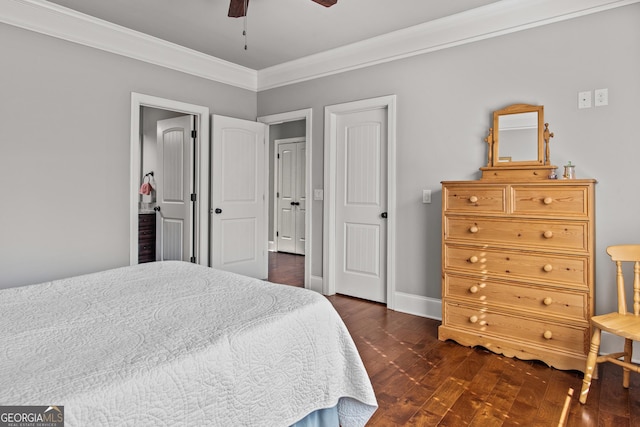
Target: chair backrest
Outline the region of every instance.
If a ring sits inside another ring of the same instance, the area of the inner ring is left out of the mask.
[[[633,286],[633,312],[636,316],[640,315],[640,244],[628,244],[624,245],[616,245],[607,247],[607,252],[616,265],[616,279],[618,299],[618,312],[622,314],[628,313],[627,312],[624,284],[624,279],[622,269],[623,262],[632,262],[634,275]]]

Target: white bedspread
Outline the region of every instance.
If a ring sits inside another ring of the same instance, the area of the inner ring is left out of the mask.
[[[145,264],[36,285],[0,290],[0,405],[64,405],[66,426],[288,426],[314,410],[338,405],[342,427],[363,426],[377,407],[375,395],[354,343],[338,314],[324,297],[312,291],[269,283],[188,263],[165,262]]]

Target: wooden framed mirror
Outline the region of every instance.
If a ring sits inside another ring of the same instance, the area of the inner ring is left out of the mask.
[[[546,179],[555,167],[550,164],[549,153],[549,140],[553,135],[548,128],[548,124],[544,123],[544,107],[526,104],[514,104],[493,112],[493,127],[489,129],[489,134],[485,140],[488,144],[488,160],[487,167],[481,168],[484,179],[512,179],[517,177],[540,178]]]

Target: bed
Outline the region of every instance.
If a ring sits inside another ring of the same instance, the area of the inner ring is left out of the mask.
[[[169,261],[144,264],[29,286],[0,290],[0,405],[64,405],[66,426],[289,426],[331,412],[336,413],[341,427],[364,426],[378,406],[370,381],[351,337],[340,317],[326,298],[309,290],[270,283],[189,263]]]

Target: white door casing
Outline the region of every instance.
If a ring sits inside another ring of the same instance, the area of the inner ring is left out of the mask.
[[[276,189],[276,245],[278,251],[305,255],[306,184],[305,180],[306,146],[304,138],[291,138],[283,140],[276,140],[276,169],[275,173],[277,182]]]
[[[268,170],[264,124],[228,117],[212,115],[212,155],[211,220],[211,266],[217,268],[263,279],[268,277],[267,199],[268,185]]]
[[[132,92],[131,97],[130,172],[130,214],[129,218],[130,226],[130,265],[138,264],[138,231],[139,191],[141,183],[141,134],[140,111],[142,106],[169,110],[195,116],[197,133],[195,151],[196,155],[195,170],[195,193],[200,195],[209,194],[209,145],[202,141],[209,141],[209,111],[208,107]],[[206,202],[206,197],[200,197],[195,203],[194,209],[195,215],[194,225],[195,233],[196,262],[203,265],[209,265],[209,244],[207,236],[209,235],[209,206]]]
[[[194,124],[193,116],[185,116],[157,121],[157,130],[158,166],[156,171],[157,195],[157,207],[161,210],[157,211],[157,251],[159,260],[176,260],[189,261],[193,255],[194,232],[192,216],[194,212],[192,208],[191,194],[194,194],[194,149],[195,145],[191,136]]]
[[[339,292],[387,303],[387,308],[393,308],[395,286],[395,95],[325,107],[325,213],[324,292],[329,295]],[[380,218],[383,212],[387,213],[388,219]]]

